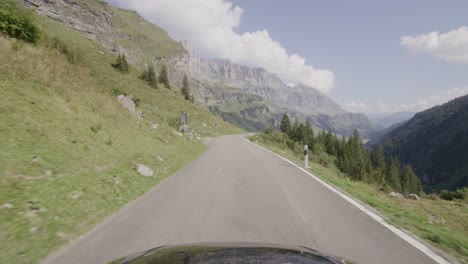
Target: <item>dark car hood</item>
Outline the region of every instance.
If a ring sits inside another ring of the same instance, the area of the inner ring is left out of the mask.
[[[124,264],[128,263],[135,264],[163,264],[167,263],[176,264],[203,264],[226,263],[266,263],[270,264],[283,263],[297,264],[322,263],[340,264],[349,263],[355,263],[339,257],[328,255],[306,247],[259,243],[239,242],[234,242],[230,243],[209,243],[187,244],[172,246],[162,246],[121,258],[108,264]]]

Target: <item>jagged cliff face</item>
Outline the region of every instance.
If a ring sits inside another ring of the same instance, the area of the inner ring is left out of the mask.
[[[299,84],[291,88],[275,75],[268,72],[262,68],[252,68],[232,63],[227,60],[216,59],[210,60],[204,59],[195,53],[188,42],[181,43],[188,52],[177,56],[161,59],[169,66],[171,74],[176,79],[180,79],[180,73],[185,73],[192,78],[202,83],[223,84],[221,85],[240,89],[246,93],[258,95],[282,108],[292,110],[307,115],[317,115],[321,114],[332,115],[345,114],[346,112],[337,104],[328,97],[311,87]]]
[[[196,101],[210,109],[214,113],[248,130],[260,130],[272,125],[277,127],[283,112],[289,112],[293,118],[304,120],[308,118],[318,127],[348,136],[357,128],[365,135],[374,128],[365,116],[348,113],[328,97],[311,87],[299,84],[292,87],[288,86],[275,75],[268,72],[262,68],[251,68],[219,59],[206,60],[195,53],[188,42],[179,43],[172,40],[164,30],[150,23],[135,12],[116,8],[103,1],[91,0],[23,0],[24,3],[36,9],[38,13],[49,17],[60,22],[68,27],[78,31],[114,53],[124,53],[132,64],[141,70],[152,63],[157,68],[163,63],[167,65],[171,83],[180,88],[184,73],[190,78],[190,85]]]
[[[104,1],[96,0],[23,0],[23,3],[33,8],[40,14],[46,16],[59,22],[70,28],[80,32],[90,39],[100,44],[105,48],[115,53],[122,53],[126,55],[130,63],[141,69],[150,64],[154,64],[157,58],[185,53],[181,44],[171,39],[165,31],[144,19],[135,12],[114,7],[108,4]]]
[[[198,101],[208,106],[216,107],[216,114],[228,112],[235,112],[244,117],[252,118],[256,116],[262,117],[264,122],[263,127],[270,125],[276,125],[281,117],[281,113],[288,112],[295,118],[303,120],[310,119],[313,124],[321,128],[349,136],[355,128],[365,135],[373,129],[373,125],[365,115],[348,113],[328,97],[311,87],[300,84],[290,87],[275,75],[261,68],[252,68],[233,63],[226,60],[216,59],[209,60],[202,58],[194,52],[187,40],[181,43],[187,52],[182,54],[162,58],[159,60],[167,65],[172,81],[180,84],[183,74],[187,74],[192,81],[192,86]],[[253,112],[261,114],[245,115]],[[236,104],[237,108],[227,106]]]
[[[114,14],[106,2],[97,0],[95,4],[99,6],[99,8],[93,8],[84,2],[68,1],[33,0],[22,0],[27,4],[36,8],[37,12],[48,17],[60,22],[68,27],[76,30],[82,33],[89,38],[99,43],[107,49],[116,52],[118,48],[117,42],[118,34],[113,23],[113,18]]]

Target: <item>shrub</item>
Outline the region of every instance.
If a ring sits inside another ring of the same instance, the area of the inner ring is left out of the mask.
[[[458,199],[463,200],[465,196],[465,191],[462,189],[460,189],[456,191],[451,191],[445,190],[441,191],[441,192],[439,195],[440,198],[446,200],[453,201],[451,200]]]
[[[143,73],[138,77],[141,79],[147,82],[147,83],[150,87],[157,88],[157,80],[153,65],[149,65],[147,69],[143,71]]]
[[[135,106],[139,106],[141,102],[141,99],[136,97],[133,97],[132,100],[134,101],[135,105]]]
[[[77,48],[70,48],[65,42],[60,39],[56,37],[52,37],[46,36],[44,40],[44,43],[46,47],[53,49],[55,49],[66,56],[67,60],[71,63],[76,64],[81,63],[83,60],[84,53],[81,49]]]
[[[0,3],[0,32],[8,35],[15,38],[27,41],[36,44],[40,38],[41,34],[40,30],[33,21],[31,11],[27,10],[19,5],[18,1],[10,0],[2,0]]]
[[[112,67],[113,67],[117,70],[124,74],[129,73],[129,65],[125,55],[123,54],[119,54],[117,58],[115,63],[111,63]]]
[[[113,89],[112,87],[111,93],[112,91],[112,95],[116,96],[124,94],[122,95],[128,95],[119,88],[114,87]]]

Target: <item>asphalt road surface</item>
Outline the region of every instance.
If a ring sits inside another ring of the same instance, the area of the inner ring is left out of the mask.
[[[243,140],[238,136],[225,136],[212,141],[206,152],[194,162],[100,224],[91,232],[46,258],[43,263],[71,264],[78,263],[105,263],[125,255],[162,245],[199,242],[227,242],[238,241],[274,243],[305,246],[353,260],[359,263],[434,263],[431,259],[394,234],[371,218],[300,170],[283,160]]]

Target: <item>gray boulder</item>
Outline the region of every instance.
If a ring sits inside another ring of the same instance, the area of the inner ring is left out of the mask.
[[[181,136],[179,137],[183,136],[183,134],[179,132],[175,131],[173,131],[173,134],[177,136]]]
[[[137,172],[141,175],[146,177],[150,177],[153,176],[153,171],[148,167],[142,164],[137,164],[136,167]]]
[[[413,193],[410,193],[408,196],[409,199],[411,199],[419,201],[421,199],[418,197],[419,196]]]
[[[141,113],[140,111],[136,111],[135,104],[131,97],[131,96],[122,95],[118,95],[117,98],[122,105],[126,108],[134,115],[137,117],[141,117]]]
[[[156,158],[159,162],[164,163],[164,159],[160,156],[157,156]]]
[[[395,192],[393,192],[393,191],[389,193],[389,196],[397,198],[404,198],[404,197],[401,193]]]
[[[0,209],[11,209],[15,207],[11,204],[9,203],[5,203],[1,205],[0,204]]]

